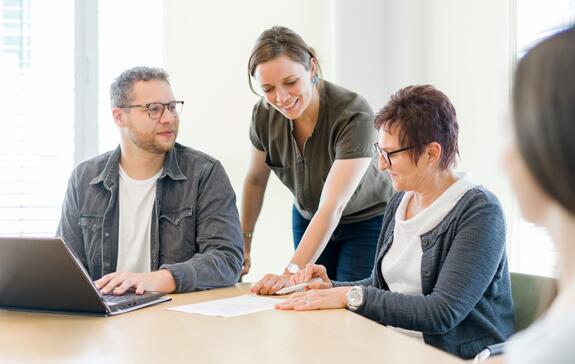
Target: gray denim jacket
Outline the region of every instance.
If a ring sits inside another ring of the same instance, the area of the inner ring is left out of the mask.
[[[203,153],[176,143],[173,149],[166,154],[162,173],[157,181],[156,200],[152,211],[151,242],[151,270],[168,269],[176,280],[176,292],[184,292],[232,285],[237,282],[242,268],[243,248],[239,219],[235,201],[235,195],[225,171],[218,161]],[[97,279],[116,270],[118,247],[119,219],[118,186],[120,147],[82,163],[72,172],[62,209],[57,235],[63,237],[88,271],[92,279]]]

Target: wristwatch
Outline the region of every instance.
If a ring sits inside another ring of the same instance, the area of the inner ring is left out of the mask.
[[[347,301],[347,308],[352,311],[354,311],[358,309],[361,305],[363,302],[363,291],[361,286],[353,286],[348,292],[346,295]]]
[[[295,263],[291,262],[286,266],[285,270],[292,274],[293,274],[297,273],[300,269],[300,267]]]

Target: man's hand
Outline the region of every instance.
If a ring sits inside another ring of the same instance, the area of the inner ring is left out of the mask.
[[[251,266],[251,259],[250,252],[245,252],[244,250],[244,255],[243,266],[241,274],[241,276],[243,276],[250,272],[249,271]]]
[[[120,295],[133,288],[136,294],[141,294],[147,291],[152,291],[166,293],[171,293],[175,291],[176,287],[175,281],[170,271],[166,269],[161,270],[148,273],[116,272],[108,274],[94,282],[96,286],[102,294],[111,294]]]

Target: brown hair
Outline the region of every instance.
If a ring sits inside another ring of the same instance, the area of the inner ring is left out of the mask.
[[[545,192],[572,214],[575,214],[575,121],[575,28],[571,28],[548,39],[536,46],[519,62],[515,75],[513,94],[513,115],[515,134],[519,151],[530,173]]]
[[[374,127],[379,130],[382,126],[387,133],[396,125],[398,128],[401,147],[414,147],[407,151],[415,164],[423,152],[426,144],[436,142],[441,145],[442,153],[439,167],[444,170],[455,164],[455,159],[458,154],[458,134],[459,128],[454,107],[446,95],[430,85],[416,85],[403,88],[392,95],[388,103],[375,115]]]
[[[311,60],[316,59],[317,66],[319,75],[321,76],[321,70],[317,58],[315,50],[307,45],[299,35],[287,27],[279,26],[274,26],[261,33],[252,49],[248,64],[248,80],[251,91],[258,94],[253,87],[251,79],[254,75],[258,65],[272,60],[283,55],[285,55],[293,61],[302,64],[306,70],[310,70],[311,66]]]

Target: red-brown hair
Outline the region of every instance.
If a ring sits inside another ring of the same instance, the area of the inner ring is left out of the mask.
[[[405,87],[393,94],[387,104],[379,110],[375,117],[374,126],[379,130],[382,126],[387,133],[396,126],[399,133],[399,140],[402,147],[414,147],[407,151],[415,164],[423,152],[426,144],[436,142],[441,145],[442,153],[439,168],[444,169],[454,166],[458,153],[458,135],[459,127],[457,121],[455,109],[447,96],[430,85],[417,85]]]

